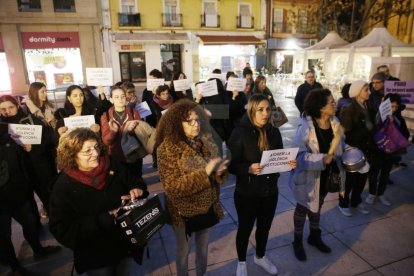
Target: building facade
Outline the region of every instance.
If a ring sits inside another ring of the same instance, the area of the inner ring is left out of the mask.
[[[0,73],[2,77],[10,80],[10,87],[3,86],[0,90],[6,91],[10,90],[14,94],[26,94],[30,83],[34,81],[41,81],[46,83],[48,89],[58,89],[73,84],[82,84],[86,83],[85,68],[90,67],[103,67],[103,62],[100,25],[101,17],[100,0],[2,0],[0,12],[0,47]]]

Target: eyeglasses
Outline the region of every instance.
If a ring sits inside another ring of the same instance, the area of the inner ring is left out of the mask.
[[[185,122],[187,122],[190,126],[194,126],[197,122],[198,125],[200,125],[200,120],[198,119],[188,119],[190,120],[185,120]]]
[[[90,156],[95,152],[98,154],[99,154],[101,149],[100,148],[99,144],[97,144],[92,148],[90,148],[84,151],[80,151],[79,154],[83,156],[89,157]]]

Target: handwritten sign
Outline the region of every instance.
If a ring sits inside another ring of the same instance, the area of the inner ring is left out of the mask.
[[[84,116],[75,116],[64,118],[64,122],[65,126],[69,128],[69,129],[74,128],[79,128],[83,127],[88,128],[92,125],[95,124],[95,119],[93,115],[86,115]]]
[[[299,148],[289,148],[285,149],[273,150],[267,151],[263,151],[262,158],[260,164],[261,167],[263,168],[260,175],[282,172],[290,171],[291,169],[290,164],[289,166],[289,161],[295,159],[298,152]]]
[[[86,74],[87,82],[88,86],[112,86],[113,84],[113,77],[112,68],[86,68]]]
[[[152,114],[151,110],[147,102],[145,101],[135,105],[135,109],[137,110],[140,115],[141,118],[144,118]]]
[[[41,144],[42,132],[42,126],[40,125],[33,125],[13,124],[9,124],[8,127],[8,132],[10,135],[17,143],[22,144]]]
[[[175,80],[173,81],[174,85],[175,91],[185,91],[189,89],[190,89],[190,83],[188,79],[183,79],[179,80]]]
[[[209,76],[209,78],[214,78],[222,80],[225,80],[226,78],[226,74],[211,73]]]
[[[390,100],[388,97],[388,99],[382,102],[379,107],[379,111],[381,116],[381,120],[384,122],[388,115],[392,115],[392,109]]]
[[[149,91],[153,91],[160,86],[165,84],[165,80],[163,79],[147,79],[147,90]]]
[[[218,95],[217,83],[216,80],[211,80],[206,82],[198,84],[197,87],[198,91],[202,94],[203,97],[207,97],[215,95]]]
[[[414,104],[414,80],[410,80],[406,81],[385,81],[384,88],[384,93],[386,94],[391,93],[395,93],[400,95],[402,103],[405,104]]]
[[[229,91],[233,91],[235,90],[240,91],[244,91],[244,90],[246,86],[246,79],[242,78],[239,78],[231,77],[228,79],[227,86],[226,90]]]

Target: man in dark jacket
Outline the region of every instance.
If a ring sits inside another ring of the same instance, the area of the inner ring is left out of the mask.
[[[302,115],[303,111],[304,111],[303,106],[305,98],[309,91],[318,88],[322,88],[321,84],[315,81],[315,75],[313,71],[307,71],[305,74],[305,82],[298,87],[297,92],[295,98],[295,104],[299,111],[300,115]]]
[[[400,81],[400,79],[392,76],[390,74],[389,67],[386,65],[384,64],[377,67],[377,72],[383,72],[386,76],[386,80],[391,81]]]
[[[373,106],[376,111],[377,112],[384,96],[384,83],[386,79],[386,77],[385,73],[381,72],[374,74],[371,79],[370,87],[370,91],[371,93],[369,97],[369,103]]]

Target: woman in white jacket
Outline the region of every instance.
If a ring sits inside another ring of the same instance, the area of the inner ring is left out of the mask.
[[[56,120],[54,116],[55,109],[53,104],[48,101],[47,95],[46,88],[45,84],[38,82],[34,82],[30,84],[28,96],[29,94],[29,99],[26,100],[26,105],[30,113],[41,119],[46,123],[55,128],[56,124]]]
[[[293,247],[296,258],[301,261],[305,261],[307,257],[302,243],[303,230],[307,215],[309,217],[310,225],[310,235],[308,239],[309,244],[318,248],[322,252],[330,254],[331,250],[321,239],[321,231],[319,226],[320,212],[324,199],[328,192],[325,186],[327,175],[326,171],[328,167],[333,165],[333,161],[337,165],[341,175],[341,191],[344,187],[345,173],[338,157],[342,155],[344,145],[343,138],[343,132],[338,119],[334,116],[336,109],[336,104],[331,92],[327,89],[316,89],[309,92],[304,104],[305,117],[301,118],[300,124],[293,143],[293,147],[299,147],[299,152],[297,158],[297,168],[292,171],[289,183],[297,203],[294,214],[294,238]]]

